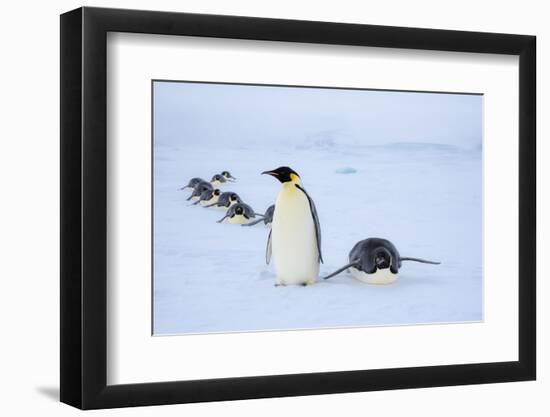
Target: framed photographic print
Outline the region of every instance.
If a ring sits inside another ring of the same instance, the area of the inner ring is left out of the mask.
[[[61,401],[85,409],[531,380],[536,376],[535,159],[535,37],[529,36],[226,16],[92,8],[82,8],[61,15]]]

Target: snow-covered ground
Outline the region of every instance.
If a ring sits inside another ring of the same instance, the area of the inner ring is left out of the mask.
[[[481,146],[468,147],[422,142],[396,143],[389,141],[380,145],[341,140],[338,132],[327,132],[288,142],[271,140],[252,142],[226,141],[214,144],[175,138],[155,140],[154,155],[154,334],[169,334],[290,329],[475,321],[482,320],[482,255]],[[373,286],[357,282],[346,273],[308,287],[274,287],[274,268],[265,264],[264,255],[268,230],[261,224],[251,227],[215,223],[224,215],[223,211],[188,205],[185,200],[191,192],[178,190],[192,177],[199,176],[209,180],[213,174],[228,170],[238,178],[237,182],[223,185],[221,189],[235,191],[259,213],[275,202],[280,185],[273,177],[259,175],[263,171],[287,164],[299,173],[306,188],[315,201],[321,221],[324,264],[320,266],[322,276],[347,263],[347,253],[357,241],[369,237],[382,237],[391,240],[403,255],[442,261],[438,266],[405,262],[397,283],[387,286]]]
[[[244,331],[471,321],[482,320],[482,97],[477,95],[231,85],[178,82],[154,82],[154,334]],[[274,287],[274,267],[265,265],[264,255],[268,230],[261,224],[251,227],[215,223],[225,212],[189,205],[185,200],[191,192],[178,190],[193,176],[209,180],[213,175],[227,169],[239,179],[221,188],[236,192],[259,213],[275,202],[280,182],[259,173],[286,164],[297,171],[318,209],[323,235],[321,277],[346,263],[348,252],[357,241],[371,236],[391,239],[402,255],[442,261],[438,266],[405,262],[397,282],[388,286],[373,286],[356,281],[347,274],[306,287]]]

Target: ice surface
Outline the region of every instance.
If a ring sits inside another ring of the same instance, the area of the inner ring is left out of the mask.
[[[229,86],[176,83],[155,83],[154,168],[154,334],[244,331],[475,321],[482,320],[481,97],[456,95]],[[192,206],[185,200],[191,191],[178,191],[192,177],[208,178],[227,169],[239,180],[219,187],[224,191],[234,191],[259,214],[274,202],[280,187],[279,181],[259,173],[286,164],[297,171],[317,207],[322,229],[324,262],[320,275],[326,275],[346,263],[349,250],[357,241],[371,236],[391,239],[403,256],[420,257],[443,262],[438,266],[405,262],[398,280],[390,286],[373,286],[356,281],[346,273],[308,287],[274,287],[274,270],[265,264],[265,247],[268,231],[262,223],[251,227],[216,223],[224,211]]]
[[[482,319],[481,218],[481,153],[472,151],[461,152],[430,146],[420,149],[397,146],[356,148],[353,152],[309,149],[292,149],[277,152],[261,148],[216,150],[158,145],[155,150],[154,257],[154,334],[239,331],[469,321]],[[237,182],[222,185],[223,189],[235,191],[258,212],[263,212],[275,199],[280,185],[276,180],[259,173],[283,164],[291,166],[300,174],[319,211],[323,236],[322,276],[346,263],[349,250],[358,241],[367,237],[385,237],[395,243],[403,256],[415,256],[441,261],[439,266],[405,262],[397,283],[387,286],[371,286],[356,281],[347,273],[309,287],[274,287],[273,266],[265,266],[264,253],[268,229],[261,223],[252,227],[216,223],[222,212],[197,206],[189,207],[185,199],[190,192],[177,190],[193,176],[210,177],[226,168],[238,178]],[[358,174],[345,176],[333,175],[343,161],[360,168]]]

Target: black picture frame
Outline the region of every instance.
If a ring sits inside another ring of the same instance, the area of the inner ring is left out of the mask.
[[[533,36],[272,19],[244,17],[96,8],[83,7],[61,15],[61,304],[60,312],[61,324],[61,401],[82,409],[89,409],[290,396],[532,380],[536,378],[536,98],[536,40]],[[122,32],[294,42],[517,55],[519,59],[519,288],[519,361],[299,374],[119,385],[107,385],[107,311],[107,180],[106,41],[108,32]]]

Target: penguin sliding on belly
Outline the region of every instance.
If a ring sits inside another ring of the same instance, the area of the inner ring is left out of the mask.
[[[320,226],[314,202],[305,190],[298,174],[289,167],[280,167],[274,170],[261,173],[273,176],[281,182],[282,186],[276,201],[271,230],[268,237],[266,252],[266,263],[270,262],[271,255],[273,255],[276,277],[276,286],[283,285],[306,285],[316,283],[319,271],[319,262],[322,262]]]
[[[245,225],[251,220],[260,215],[254,212],[254,210],[248,205],[244,203],[240,202],[230,206],[225,216],[221,219],[216,222],[221,223],[227,219],[227,223]]]
[[[234,176],[233,177],[229,171],[222,171],[221,174],[227,181],[235,182],[236,178]]]
[[[196,177],[191,179],[190,179],[187,185],[179,189],[182,190],[183,190],[187,188],[194,188],[198,183],[203,182],[207,182],[202,179],[203,178]]]
[[[271,225],[275,208],[275,205],[270,205],[263,216],[261,214],[261,218],[253,221],[246,224],[243,224],[243,226],[252,226],[259,223],[263,221],[265,226],[267,227],[271,227]]]
[[[221,193],[220,189],[216,189],[212,190],[208,189],[204,191],[203,191],[198,200],[193,203],[193,205],[195,205],[199,204],[204,207],[208,205],[217,203],[219,197]]]
[[[397,279],[399,270],[402,265],[402,261],[414,261],[429,264],[437,265],[441,263],[418,258],[406,257],[401,257],[395,246],[389,240],[378,238],[368,238],[357,243],[352,249],[349,254],[349,263],[323,278],[328,279],[340,273],[349,268],[353,277],[362,282],[370,284],[391,284]]]
[[[215,174],[212,178],[210,182],[212,186],[219,186],[226,182],[227,180],[224,176],[219,174]]]
[[[212,185],[208,182],[203,181],[198,183],[194,186],[194,188],[192,193],[187,199],[187,200],[198,201],[200,198],[203,192],[207,190],[213,190],[213,189]]]
[[[237,203],[243,202],[240,198],[237,193],[231,192],[224,192],[219,195],[217,202],[207,205],[203,207],[215,207],[223,209],[226,209]]]

